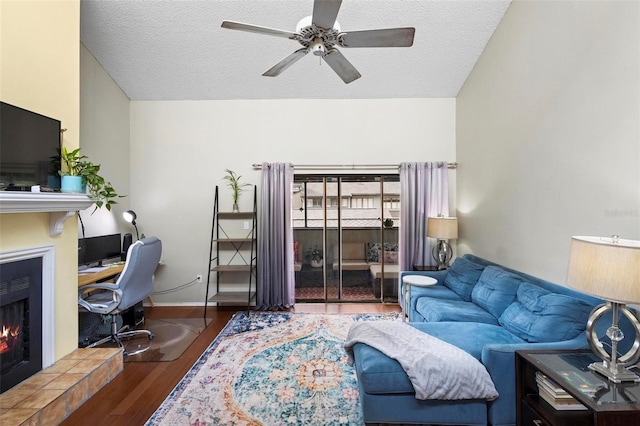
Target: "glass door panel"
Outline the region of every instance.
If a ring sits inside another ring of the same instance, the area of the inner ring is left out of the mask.
[[[328,255],[327,258],[327,277],[326,281],[327,285],[327,301],[337,301],[341,300],[341,285],[339,273],[339,269],[340,265],[339,258],[340,222],[340,207],[338,202],[340,185],[338,177],[325,177],[326,184],[325,193],[326,207],[325,211],[327,220],[325,225],[326,229],[326,247]]]
[[[397,301],[397,244],[399,220],[399,184],[397,175],[384,176],[371,175],[313,176],[296,175],[294,179],[293,222],[294,245],[296,257],[296,301]],[[311,257],[322,252],[322,265],[311,264]]]
[[[325,295],[324,266],[325,268],[324,232],[325,220],[323,204],[324,196],[324,181],[322,177],[309,177],[303,180],[294,179],[292,207],[295,271],[295,278],[296,300],[301,301],[325,301]]]
[[[382,234],[383,248],[380,256],[381,270],[381,295],[383,302],[394,302],[398,300],[398,277],[399,273],[398,254],[398,244],[400,220],[400,191],[399,178],[395,177],[384,177],[382,187]]]

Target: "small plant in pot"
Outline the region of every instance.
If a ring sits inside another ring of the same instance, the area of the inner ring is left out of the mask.
[[[116,193],[111,183],[98,174],[100,166],[89,161],[87,156],[80,154],[80,148],[70,151],[63,147],[61,151],[61,169],[59,173],[61,177],[61,191],[72,193],[86,193],[96,203],[96,209],[104,206],[107,210],[111,210],[112,205],[117,203],[116,198],[123,197]]]
[[[251,185],[248,183],[241,184],[239,181],[241,177],[231,170],[227,169],[224,171],[228,174],[223,178],[228,181],[227,186],[232,190],[233,206],[233,212],[239,212],[238,204],[238,200],[240,195],[243,191],[245,186],[246,187]]]
[[[394,221],[390,218],[386,218],[383,222],[384,227],[387,228],[392,228],[394,224]]]
[[[317,268],[322,267],[323,253],[321,249],[317,248],[311,248],[307,251],[306,255],[306,259],[310,261],[311,267]]]

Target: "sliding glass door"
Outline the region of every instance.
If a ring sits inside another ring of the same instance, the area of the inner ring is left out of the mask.
[[[372,301],[397,302],[399,208],[400,204],[398,175],[296,175],[294,179],[293,209],[294,243],[296,262],[296,301]]]

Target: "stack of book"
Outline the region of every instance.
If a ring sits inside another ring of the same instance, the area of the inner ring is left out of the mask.
[[[586,410],[587,408],[570,395],[556,383],[539,371],[536,374],[536,379],[538,386],[538,390],[539,396],[543,399],[556,410]]]

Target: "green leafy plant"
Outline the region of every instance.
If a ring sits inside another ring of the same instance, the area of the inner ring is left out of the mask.
[[[123,196],[117,194],[111,183],[107,181],[98,173],[100,169],[100,165],[88,161],[88,157],[80,153],[80,147],[69,152],[64,146],[61,151],[61,168],[59,172],[60,176],[81,176],[84,184],[86,185],[88,195],[96,204],[94,211],[104,206],[110,212],[112,206],[117,203],[116,198],[122,198]]]
[[[251,185],[248,183],[241,184],[239,181],[241,177],[231,170],[227,169],[224,171],[228,174],[223,178],[228,181],[227,186],[232,190],[233,194],[233,204],[238,204],[238,199],[244,188]]]
[[[321,249],[317,248],[311,248],[307,250],[306,255],[307,260],[312,261],[318,262],[322,261],[323,257],[323,253]]]
[[[394,221],[390,218],[386,218],[383,223],[384,226],[388,228],[389,228],[393,227],[394,223]]]

